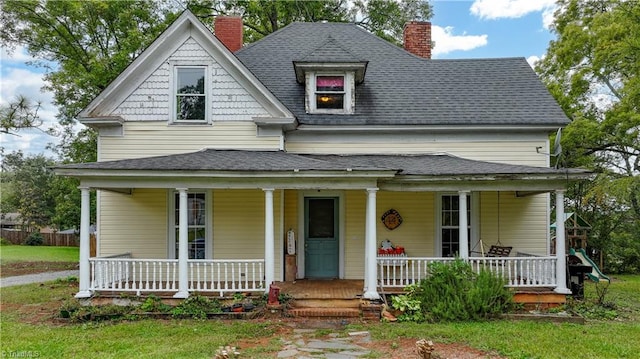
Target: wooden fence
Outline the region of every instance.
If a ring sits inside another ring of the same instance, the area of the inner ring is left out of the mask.
[[[43,245],[50,246],[79,246],[79,236],[75,234],[46,233],[41,233],[43,240]],[[0,237],[1,237],[13,244],[23,244],[31,233],[26,231],[20,231],[1,229],[0,232]]]

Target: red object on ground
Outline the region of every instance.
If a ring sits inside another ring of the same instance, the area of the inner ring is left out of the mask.
[[[280,291],[280,287],[274,286],[275,285],[270,285],[268,299],[268,304],[271,305],[278,305],[280,304],[278,299]]]

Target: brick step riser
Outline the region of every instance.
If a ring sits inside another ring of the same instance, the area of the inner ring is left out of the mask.
[[[361,304],[361,300],[357,299],[344,299],[340,300],[336,299],[296,299],[290,302],[290,306],[293,308],[350,308],[359,309]]]

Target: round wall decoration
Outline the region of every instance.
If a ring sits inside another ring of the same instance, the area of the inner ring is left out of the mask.
[[[386,228],[390,230],[394,230],[402,224],[403,220],[400,214],[394,209],[390,209],[384,213],[381,218],[382,221]]]

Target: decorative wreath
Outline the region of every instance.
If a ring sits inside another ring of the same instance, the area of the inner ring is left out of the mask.
[[[394,209],[390,209],[384,213],[381,218],[382,221],[386,228],[390,230],[394,230],[402,224],[403,220],[400,214]]]

